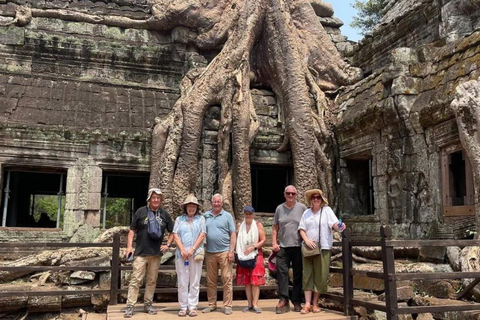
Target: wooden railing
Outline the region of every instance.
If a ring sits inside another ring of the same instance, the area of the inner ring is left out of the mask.
[[[480,240],[392,240],[392,233],[389,226],[383,226],[380,231],[381,235],[381,241],[352,241],[349,228],[342,233],[342,242],[335,242],[334,246],[342,246],[342,254],[343,268],[331,268],[332,273],[343,273],[343,296],[328,294],[323,294],[325,298],[338,301],[343,303],[345,316],[354,316],[354,306],[362,306],[368,309],[386,312],[388,320],[397,320],[399,314],[411,314],[452,311],[463,311],[480,310],[480,304],[428,306],[399,306],[397,299],[397,281],[406,280],[424,280],[447,279],[476,278],[473,282],[457,295],[458,300],[466,295],[472,288],[480,282],[480,272],[413,273],[395,273],[394,247],[453,246],[480,246]],[[0,292],[0,297],[29,296],[43,296],[89,294],[110,294],[110,304],[117,304],[119,294],[129,291],[120,287],[120,271],[125,270],[131,270],[132,266],[120,266],[120,248],[126,245],[120,243],[120,234],[115,234],[111,243],[0,243],[0,247],[9,248],[36,247],[55,248],[78,247],[76,248],[95,247],[112,248],[111,266],[28,266],[14,267],[0,266],[0,271],[77,271],[81,270],[96,271],[111,271],[110,289],[37,291],[18,291]],[[375,303],[359,299],[354,297],[353,278],[356,275],[364,276],[384,280],[386,303]],[[354,270],[353,265],[352,247],[360,247],[363,246],[380,246],[382,252],[383,268],[381,272]],[[177,292],[176,288],[156,288],[154,293],[168,293]],[[262,290],[275,289],[277,286],[262,286]],[[162,266],[161,270],[173,270],[173,266],[169,267]],[[234,288],[239,290],[244,288],[236,285]]]
[[[464,305],[452,304],[437,306],[400,306],[397,300],[397,281],[406,280],[425,280],[448,279],[476,278],[473,282],[457,295],[457,299],[461,299],[476,285],[480,282],[480,272],[405,273],[396,273],[395,269],[394,250],[395,247],[417,247],[476,246],[480,246],[480,240],[392,240],[392,232],[390,226],[382,226],[380,231],[381,235],[381,241],[351,241],[351,231],[347,229],[342,233],[342,242],[333,243],[337,246],[342,246],[342,256],[343,268],[331,268],[331,272],[338,273],[343,273],[343,297],[330,294],[323,294],[325,298],[342,302],[344,305],[344,313],[349,316],[353,316],[355,306],[362,306],[368,309],[386,312],[387,320],[397,320],[399,314],[411,314],[456,311],[467,311],[480,310],[480,304],[466,304]],[[358,299],[354,297],[353,278],[356,275],[365,276],[370,278],[383,279],[385,291],[385,303],[375,303]],[[356,270],[353,269],[352,247],[360,247],[363,246],[380,246],[382,254],[383,271],[379,272]]]
[[[75,290],[25,291],[16,291],[0,292],[0,297],[33,296],[61,296],[83,294],[81,295],[96,294],[110,294],[110,299],[109,304],[114,305],[118,303],[118,295],[123,294],[128,292],[128,288],[121,288],[120,275],[122,271],[132,271],[132,265],[126,265],[122,266],[120,263],[120,249],[127,246],[125,243],[120,243],[120,234],[113,234],[113,242],[109,243],[21,243],[17,242],[7,243],[0,243],[0,248],[25,248],[40,247],[48,249],[51,248],[70,248],[74,247],[79,248],[112,248],[111,266],[21,266],[17,267],[9,266],[0,266],[0,271],[9,271],[13,272],[24,271],[34,271],[38,272],[49,271],[111,271],[110,289]],[[168,287],[160,288],[156,287],[155,293],[175,293],[178,291],[176,287]],[[159,272],[174,270],[175,266],[171,265],[162,265]],[[275,285],[267,285],[260,288],[263,290],[272,290],[278,287]],[[233,286],[234,291],[244,290],[244,286]],[[142,288],[138,291],[144,293],[146,289]],[[201,291],[206,291],[206,288],[201,287]],[[217,290],[223,290],[220,286]]]

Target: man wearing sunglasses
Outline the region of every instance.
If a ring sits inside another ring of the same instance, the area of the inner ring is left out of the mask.
[[[291,310],[289,302],[291,300],[294,307],[294,311],[301,312],[302,288],[302,262],[301,245],[302,243],[298,228],[302,215],[307,208],[304,204],[297,202],[297,191],[294,185],[290,185],[285,188],[284,194],[286,201],[276,208],[272,233],[272,242],[273,250],[278,252],[276,259],[276,266],[278,285],[279,302],[276,308],[276,314],[282,314]],[[290,300],[289,293],[289,269],[291,265],[293,272],[293,282],[292,295]]]

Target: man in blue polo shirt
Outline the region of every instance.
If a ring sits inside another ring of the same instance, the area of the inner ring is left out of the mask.
[[[233,286],[232,282],[233,276],[233,272],[234,250],[236,242],[236,237],[234,220],[231,214],[223,209],[223,198],[221,194],[216,194],[211,198],[212,209],[204,214],[206,222],[206,231],[205,262],[207,269],[207,293],[209,306],[201,312],[208,313],[217,309],[217,284],[218,270],[220,267],[223,287],[223,299],[224,313],[228,315],[232,314],[233,290]]]

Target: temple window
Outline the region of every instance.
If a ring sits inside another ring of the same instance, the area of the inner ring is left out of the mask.
[[[474,194],[473,175],[470,162],[465,152],[459,144],[447,147],[442,150],[441,160],[442,182],[442,194],[443,216],[457,216],[474,215]]]
[[[62,224],[65,205],[66,170],[60,171],[52,169],[38,168],[8,168],[3,172],[2,214],[2,227],[56,228],[61,228]]]

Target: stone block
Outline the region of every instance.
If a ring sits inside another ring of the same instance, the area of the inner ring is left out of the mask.
[[[70,278],[74,278],[78,279],[87,280],[91,281],[95,279],[96,275],[95,272],[87,271],[74,271],[70,276]]]
[[[62,298],[59,294],[59,296],[30,296],[28,299],[27,308],[32,312],[59,312],[61,309],[61,302]],[[43,287],[39,287],[35,289],[41,291],[55,290],[55,288],[47,287],[49,288]],[[31,290],[34,290],[33,286]]]
[[[192,29],[185,27],[177,27],[173,29],[171,33],[171,37],[172,41],[179,43],[187,44],[193,42],[197,36],[197,33]]]
[[[413,287],[411,286],[405,286],[401,287],[397,287],[397,301],[403,301],[401,302],[407,301],[413,297],[414,295]],[[385,301],[385,292],[378,296],[378,300],[383,301]]]
[[[81,207],[83,208],[81,209],[90,210],[100,210],[101,200],[101,196],[100,192],[96,192],[98,193],[87,193],[85,196],[85,205]]]
[[[62,296],[62,308],[77,307],[75,308],[89,306],[91,305],[91,299],[90,295],[85,295],[80,294],[76,295],[66,295]],[[92,288],[88,286],[67,286],[62,288],[67,291],[82,290],[91,290]]]
[[[445,247],[421,247],[419,251],[419,256],[418,260],[421,262],[444,263],[445,261],[446,250]]]
[[[422,83],[421,79],[405,76],[400,76],[392,80],[393,81],[391,91],[392,91],[392,95],[414,95],[419,94],[420,90],[421,92],[421,87]]]
[[[431,281],[417,281],[415,282],[417,290],[420,294],[431,296],[442,299],[451,299],[456,300],[457,291],[461,289],[461,282],[454,280],[433,280]]]
[[[0,44],[7,45],[16,45],[21,46],[25,44],[25,29],[23,28],[12,26],[8,26],[10,27],[0,27]]]

